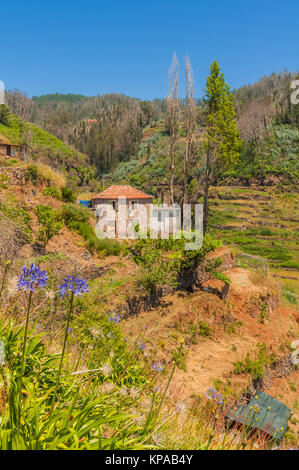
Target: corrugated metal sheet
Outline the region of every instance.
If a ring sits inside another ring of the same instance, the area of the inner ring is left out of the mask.
[[[263,392],[257,392],[246,406],[241,406],[234,410],[230,410],[227,414],[227,418],[234,422],[242,424],[249,428],[259,429],[274,437],[274,439],[281,440],[284,436],[288,426],[288,421],[292,415],[292,411],[288,407],[278,400]]]

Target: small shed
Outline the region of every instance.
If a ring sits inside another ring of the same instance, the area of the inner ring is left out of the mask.
[[[17,156],[20,151],[21,151],[22,147],[21,145],[11,143],[9,139],[3,135],[1,133],[0,135],[0,157],[13,157]]]
[[[249,429],[256,429],[261,431],[278,441],[282,440],[288,427],[288,422],[293,412],[288,407],[278,400],[263,392],[259,391],[252,398],[246,406],[243,405],[229,411],[226,416],[232,423],[244,425]]]

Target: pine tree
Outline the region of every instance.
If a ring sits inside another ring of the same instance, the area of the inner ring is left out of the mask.
[[[236,116],[234,109],[233,97],[216,60],[210,67],[210,73],[207,78],[205,95],[206,111],[206,132],[204,142],[204,148],[206,161],[205,170],[204,199],[204,233],[206,232],[208,220],[208,202],[210,185],[215,183],[218,177],[228,168],[235,165],[241,153],[242,145],[237,125]]]

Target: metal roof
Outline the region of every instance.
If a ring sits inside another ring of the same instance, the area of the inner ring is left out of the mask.
[[[231,410],[226,414],[227,418],[234,422],[243,424],[249,428],[259,429],[272,436],[279,441],[283,438],[288,426],[288,421],[293,413],[288,407],[278,400],[263,392],[257,392],[246,406],[239,406],[237,409]]]

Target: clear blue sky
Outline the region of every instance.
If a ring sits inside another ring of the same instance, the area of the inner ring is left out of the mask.
[[[55,92],[91,95],[115,92],[146,99],[166,96],[168,87],[167,75],[173,52],[177,53],[183,75],[183,58],[188,53],[193,65],[197,96],[201,93],[210,63],[217,58],[228,82],[232,88],[253,82],[265,75],[286,69],[298,71],[299,49],[299,0],[152,0],[148,1],[140,0],[105,1],[99,0],[60,0],[26,1],[12,0],[1,2],[0,79],[4,81],[7,89],[17,88],[28,92],[29,96]],[[181,88],[183,94],[183,82]]]

